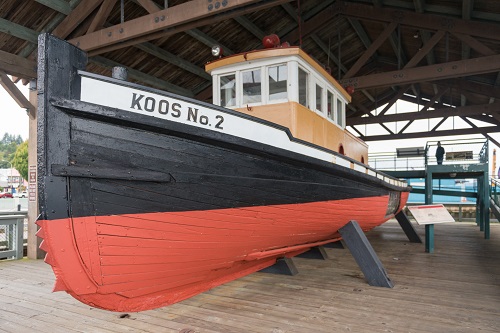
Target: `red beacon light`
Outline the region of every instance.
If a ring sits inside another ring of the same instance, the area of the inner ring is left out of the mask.
[[[345,89],[349,95],[352,95],[353,94],[355,90],[353,86],[347,86]]]
[[[280,38],[275,34],[270,34],[272,35],[265,36],[262,41],[263,46],[265,49],[274,48],[287,48],[291,45],[287,42],[282,43],[280,42]]]
[[[280,41],[279,37],[275,34],[270,34],[272,35],[265,36],[262,41],[263,47],[267,49],[268,48],[274,48],[279,46],[280,45]]]

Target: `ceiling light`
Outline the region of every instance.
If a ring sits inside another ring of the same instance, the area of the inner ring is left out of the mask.
[[[218,45],[214,45],[211,50],[211,52],[214,57],[218,57],[222,55],[222,50],[220,46]]]

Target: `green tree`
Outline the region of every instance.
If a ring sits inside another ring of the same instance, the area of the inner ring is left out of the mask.
[[[24,179],[28,179],[28,141],[25,141],[18,146],[11,161],[12,165],[20,174]]]
[[[23,141],[20,135],[16,136],[8,133],[5,133],[0,141],[0,168],[10,168],[9,161],[11,161],[17,148]]]

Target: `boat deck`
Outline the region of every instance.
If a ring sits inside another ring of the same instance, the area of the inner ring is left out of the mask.
[[[180,332],[184,333],[205,332],[405,332],[497,332],[500,325],[500,224],[491,224],[491,240],[484,240],[483,235],[473,223],[435,224],[435,254],[424,253],[424,244],[410,244],[397,222],[390,221],[368,233],[369,239],[395,285],[393,289],[372,287],[368,286],[349,251],[345,249],[327,249],[330,260],[294,259],[300,273],[296,277],[257,273],[226,284],[172,306],[139,313],[114,313],[91,308],[78,302],[64,292],[51,293],[54,277],[49,265],[40,260],[0,261],[0,332]],[[423,240],[424,228],[417,225],[417,229]]]

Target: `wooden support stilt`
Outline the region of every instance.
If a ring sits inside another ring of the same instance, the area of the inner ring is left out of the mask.
[[[413,226],[403,211],[400,211],[395,217],[411,243],[422,243],[422,241],[420,237],[417,233]]]
[[[298,271],[296,267],[291,258],[285,258],[287,257],[283,258],[279,258],[274,265],[271,266],[260,270],[260,272],[276,274],[289,275],[293,275],[291,276],[298,274]]]
[[[369,285],[374,286],[393,288],[394,285],[388,276],[380,260],[359,225],[356,221],[351,221],[338,230],[339,231],[347,247],[350,251],[364,275]]]
[[[318,246],[312,248],[306,252],[303,253],[296,256],[296,257],[312,259],[319,259],[324,260],[328,259],[328,255],[325,250],[326,249],[322,246]]]
[[[342,240],[340,240],[335,242],[324,244],[323,246],[326,248],[334,248],[343,249],[346,247],[343,244]]]

